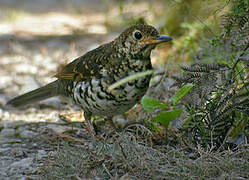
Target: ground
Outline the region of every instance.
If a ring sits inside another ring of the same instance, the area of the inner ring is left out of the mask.
[[[76,1],[70,4],[64,1],[36,1],[24,3],[19,3],[19,1],[0,1],[1,12],[0,16],[1,20],[0,49],[0,132],[0,179],[22,179],[30,175],[35,176],[42,159],[48,157],[53,151],[53,146],[48,145],[48,142],[42,143],[43,139],[43,135],[50,136],[72,129],[71,124],[61,120],[64,114],[76,116],[75,120],[82,120],[81,115],[81,111],[76,107],[62,103],[59,98],[54,98],[37,105],[28,106],[22,109],[4,110],[3,107],[8,100],[18,95],[52,81],[57,70],[66,63],[103,43],[108,42],[116,36],[116,33],[107,33],[105,26],[103,26],[104,17],[101,13],[100,5],[94,1]],[[69,6],[81,7],[84,14],[83,16],[76,13],[70,14],[73,8]],[[93,15],[92,11],[100,11]]]
[[[86,129],[81,127],[80,123],[71,123],[75,121],[83,121],[82,112],[78,107],[59,98],[54,98],[18,109],[6,109],[4,106],[7,101],[16,96],[50,82],[54,80],[54,76],[61,67],[75,58],[96,47],[115,38],[124,28],[116,29],[108,29],[106,25],[106,15],[107,1],[96,0],[92,1],[83,1],[77,0],[73,1],[49,0],[44,1],[38,0],[33,1],[3,0],[0,4],[0,90],[0,179],[109,179],[170,179],[212,179],[216,178],[223,179],[248,179],[249,173],[248,144],[234,151],[230,150],[218,153],[207,152],[200,147],[187,146],[188,142],[175,143],[178,139],[169,139],[169,143],[151,141],[155,138],[150,130],[141,125],[133,125],[121,132],[113,133],[95,141],[91,140]],[[154,87],[150,92],[153,96],[167,98],[168,94],[160,89],[168,89],[173,82],[166,78],[168,82],[163,82],[162,87]],[[138,107],[138,112],[134,111],[126,116],[130,119],[142,119],[149,114],[136,115],[142,109]],[[148,8],[148,4],[142,3],[142,8]],[[136,6],[132,7],[133,11],[139,12]],[[117,117],[118,120],[123,121],[123,117]],[[114,7],[113,15],[117,14]],[[173,137],[177,136],[176,132]]]

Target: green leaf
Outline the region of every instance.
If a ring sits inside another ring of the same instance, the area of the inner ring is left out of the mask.
[[[159,113],[157,116],[152,119],[152,122],[160,122],[163,126],[168,127],[169,123],[173,120],[181,116],[181,115],[183,111],[182,109],[177,109],[175,110],[164,112]]]
[[[180,100],[180,99],[184,97],[194,86],[193,84],[189,84],[184,86],[179,90],[178,91],[174,96],[173,96],[171,100],[172,100],[174,107]]]
[[[168,103],[162,103],[158,101],[153,98],[147,97],[146,96],[142,98],[141,102],[143,107],[146,111],[151,112],[155,109],[159,107],[162,109],[163,109],[168,106]]]
[[[240,119],[236,121],[230,129],[230,132],[227,134],[232,138],[234,139],[240,136],[238,135],[241,135],[241,133],[246,126],[247,123],[248,125],[249,119],[248,117],[244,117],[243,119]]]

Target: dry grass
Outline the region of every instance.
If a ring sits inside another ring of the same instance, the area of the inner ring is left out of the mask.
[[[200,148],[190,148],[184,145],[178,147],[174,147],[166,144],[152,145],[153,134],[148,129],[141,125],[134,125],[121,133],[116,133],[112,136],[104,139],[98,140],[92,143],[88,142],[83,145],[76,144],[65,141],[60,142],[62,145],[55,155],[41,167],[41,175],[42,179],[98,179],[117,179],[121,178],[126,179],[245,179],[249,178],[249,145],[244,145],[236,149],[213,153],[205,151]]]

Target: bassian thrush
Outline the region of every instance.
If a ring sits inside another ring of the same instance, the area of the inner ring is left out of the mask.
[[[144,95],[149,87],[150,75],[126,83],[110,91],[108,89],[109,86],[118,81],[130,75],[152,69],[150,56],[153,49],[160,43],[172,40],[169,36],[159,35],[158,31],[153,27],[145,24],[138,24],[127,29],[118,37],[109,43],[102,45],[95,49],[88,52],[84,55],[76,59],[64,67],[63,70],[56,75],[57,80],[40,88],[19,96],[9,101],[7,105],[18,107],[55,96],[65,96],[70,98],[84,110],[84,117],[91,132],[93,131],[90,121],[91,116],[95,115],[104,116],[110,119],[114,116],[125,112],[134,106]]]

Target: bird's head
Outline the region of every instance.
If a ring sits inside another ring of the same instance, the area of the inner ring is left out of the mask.
[[[156,29],[152,26],[144,24],[140,24],[130,27],[123,32],[115,41],[118,42],[119,46],[120,49],[127,54],[132,57],[141,57],[146,58],[150,56],[151,52],[158,44],[172,40],[172,38],[168,36],[164,35],[160,35]]]

